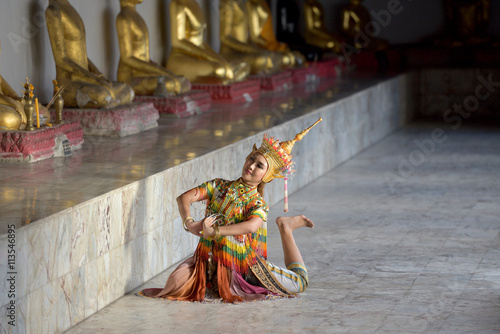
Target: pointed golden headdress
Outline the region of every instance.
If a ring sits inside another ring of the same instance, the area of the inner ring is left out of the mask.
[[[323,120],[321,118],[309,127],[295,136],[293,140],[286,141],[279,143],[279,141],[273,137],[264,136],[261,146],[258,149],[254,144],[253,152],[259,152],[265,157],[268,163],[268,169],[262,180],[267,183],[271,181],[275,178],[282,178],[293,172],[293,164],[291,152],[296,141],[300,141],[310,130],[313,127]]]

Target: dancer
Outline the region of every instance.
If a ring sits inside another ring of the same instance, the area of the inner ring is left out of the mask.
[[[304,216],[284,217],[277,218],[276,223],[280,232],[286,269],[277,266],[267,261],[267,224],[268,206],[263,199],[264,185],[276,178],[281,178],[292,171],[291,151],[295,142],[301,139],[319,121],[296,136],[293,140],[279,143],[272,137],[265,136],[259,149],[255,146],[244,162],[241,177],[233,181],[214,179],[184,193],[176,199],[185,230],[201,238],[193,256],[181,263],[169,277],[163,289],[144,289],[139,295],[150,297],[189,301],[201,301],[209,299],[220,299],[226,302],[235,302],[264,299],[270,296],[291,296],[304,291],[308,285],[308,274],[299,249],[295,243],[293,232],[300,227],[314,228],[313,221]],[[190,215],[190,205],[195,202],[207,200],[206,217],[196,222]]]

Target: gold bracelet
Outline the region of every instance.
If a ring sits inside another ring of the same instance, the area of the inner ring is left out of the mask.
[[[215,238],[219,238],[221,236],[220,234],[219,227],[214,225],[215,234]]]
[[[187,228],[186,221],[189,219],[193,221],[194,223],[194,219],[191,217],[189,216],[185,218],[183,222],[183,228],[186,229],[184,230],[189,232],[189,229]]]

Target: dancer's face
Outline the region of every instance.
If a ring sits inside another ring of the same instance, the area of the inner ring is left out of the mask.
[[[242,180],[247,184],[251,186],[257,186],[262,180],[268,168],[268,164],[266,160],[263,155],[257,152],[254,152],[249,155],[246,160],[243,167],[242,174]]]

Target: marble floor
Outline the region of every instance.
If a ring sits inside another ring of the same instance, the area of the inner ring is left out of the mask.
[[[399,130],[317,180],[290,197],[291,214],[305,214],[314,220],[316,228],[296,230],[296,239],[309,270],[310,286],[299,298],[239,304],[205,304],[146,299],[128,294],[71,329],[66,333],[301,333],[500,333],[500,196],[500,128],[467,126],[452,129],[441,123],[416,123]],[[275,224],[269,224],[269,259],[278,264],[283,264],[279,236]],[[162,287],[171,268],[140,287]],[[281,204],[271,208],[271,220],[283,214]]]
[[[75,151],[71,157],[63,158],[53,158],[31,164],[17,163],[1,163],[0,168],[0,235],[6,233],[8,224],[14,224],[18,228],[106,193],[188,161],[315,110],[387,79],[359,74],[346,74],[343,79],[325,80],[318,83],[297,86],[282,93],[263,93],[259,99],[246,103],[234,104],[213,104],[209,112],[189,118],[160,118],[158,127],[139,134],[121,138],[86,136],[82,150]]]

